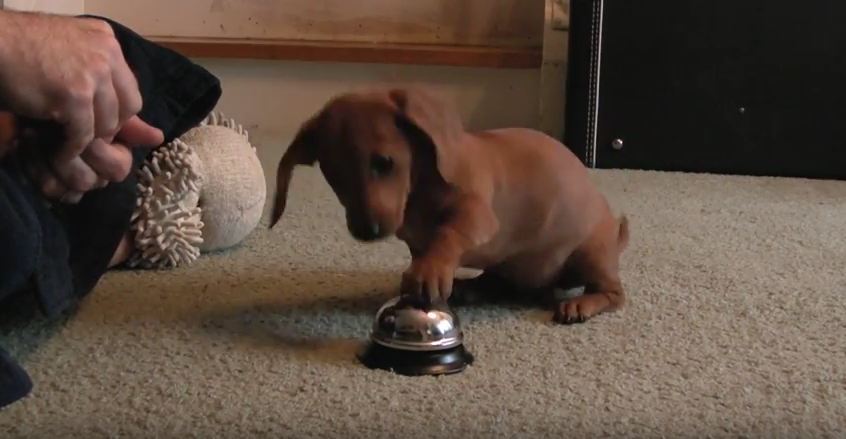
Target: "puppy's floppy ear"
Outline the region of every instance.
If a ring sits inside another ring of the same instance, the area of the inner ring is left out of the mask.
[[[424,134],[433,149],[439,174],[446,182],[450,183],[455,175],[457,167],[458,152],[461,136],[465,133],[459,113],[442,98],[418,88],[391,89],[388,94],[391,100],[397,107],[401,115],[405,120]],[[413,138],[420,136],[409,136]]]
[[[320,119],[320,114],[312,118],[302,125],[299,131],[279,162],[277,169],[276,186],[276,192],[270,227],[271,228],[277,223],[283,214],[286,206],[288,190],[294,168],[299,165],[313,165],[317,160],[317,145],[318,127]]]

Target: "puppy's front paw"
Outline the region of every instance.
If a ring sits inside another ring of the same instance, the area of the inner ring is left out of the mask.
[[[439,301],[447,302],[452,292],[455,270],[454,264],[444,263],[432,258],[426,258],[413,261],[411,266],[403,275],[401,290],[402,294],[427,299],[432,302]]]

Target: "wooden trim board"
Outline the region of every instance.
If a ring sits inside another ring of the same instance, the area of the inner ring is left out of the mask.
[[[240,39],[186,38],[147,37],[152,41],[178,52],[185,56],[197,58],[236,58],[305,61],[404,64],[529,69],[541,68],[543,58],[542,47],[499,47],[399,44],[381,44],[352,43],[329,41],[303,41]]]

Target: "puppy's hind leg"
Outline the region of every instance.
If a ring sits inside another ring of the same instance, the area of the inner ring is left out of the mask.
[[[625,216],[619,221],[609,215],[609,219],[600,224],[589,239],[576,250],[569,260],[565,271],[578,273],[578,277],[584,281],[584,293],[580,296],[560,301],[555,306],[554,321],[563,324],[581,323],[601,313],[615,311],[624,306],[626,299],[619,273],[619,257],[628,242],[628,224]]]

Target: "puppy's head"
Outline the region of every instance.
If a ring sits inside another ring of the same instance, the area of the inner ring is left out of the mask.
[[[455,165],[455,147],[463,129],[459,118],[448,107],[431,95],[417,89],[397,89],[388,91],[365,94],[347,94],[335,98],[303,125],[278,165],[276,195],[271,224],[275,225],[284,213],[289,185],[294,166],[318,163],[325,178],[345,209],[348,229],[354,238],[363,241],[374,241],[393,235],[403,225],[405,207],[409,194],[422,176],[432,175],[446,182],[450,181]]]

